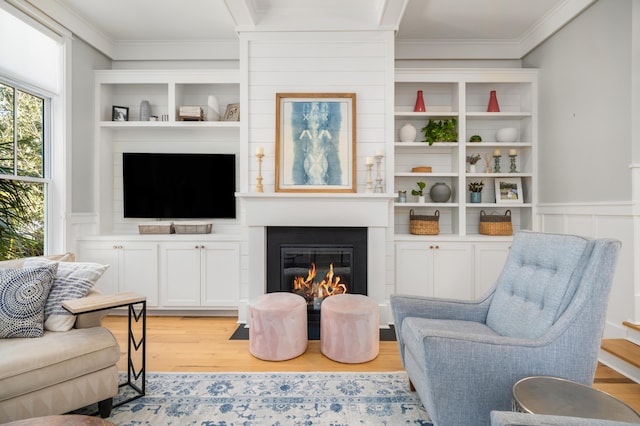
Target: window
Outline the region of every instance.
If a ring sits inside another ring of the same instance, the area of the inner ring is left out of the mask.
[[[47,161],[48,143],[46,128],[46,120],[49,103],[47,98],[29,92],[7,82],[0,81],[0,259],[6,259],[44,254],[46,196],[46,189],[49,182]]]

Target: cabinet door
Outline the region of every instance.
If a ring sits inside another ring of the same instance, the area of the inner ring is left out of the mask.
[[[203,244],[201,259],[202,259],[201,271],[202,283],[202,306],[229,307],[237,308],[239,299],[239,247],[237,243],[208,243]]]
[[[201,251],[200,244],[195,242],[191,243],[182,243],[162,244],[160,250],[160,270],[161,306],[200,306],[200,285],[201,281],[200,262]]]
[[[472,245],[465,243],[445,243],[431,244],[434,255],[434,297],[471,300],[473,297],[473,268]]]
[[[156,243],[122,242],[119,246],[119,291],[131,291],[146,296],[147,300],[147,305],[152,307],[157,306],[159,301],[158,294],[158,252]]]
[[[503,268],[510,250],[510,243],[506,242],[496,242],[492,243],[479,243],[475,245],[475,297],[477,298],[481,296],[487,291],[492,288]]]
[[[82,262],[92,262],[107,265],[109,266],[104,273],[95,286],[97,290],[105,294],[111,294],[119,292],[118,283],[119,268],[118,261],[118,245],[111,242],[97,241],[78,241],[77,248],[77,253],[76,260]]]
[[[424,242],[417,243],[413,242],[398,242],[396,246],[395,260],[396,258],[395,272],[396,280],[395,285],[396,293],[401,294],[424,296],[426,297],[434,295],[433,284],[433,249],[430,249],[431,244]]]

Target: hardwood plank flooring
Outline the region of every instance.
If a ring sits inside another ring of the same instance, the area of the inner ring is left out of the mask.
[[[294,372],[329,371],[378,372],[401,371],[402,367],[396,342],[380,342],[380,354],[375,360],[361,364],[344,364],[333,361],[323,356],[320,351],[319,341],[310,341],[306,353],[292,360],[277,362],[270,362],[257,359],[250,354],[248,340],[228,340],[238,326],[236,317],[217,317],[147,316],[147,372],[241,372],[254,371],[266,372],[271,371]],[[599,364],[596,373],[594,387],[615,396],[640,412],[640,385],[628,379],[606,366]],[[120,344],[122,355],[118,368],[126,372],[127,326],[126,316],[112,315],[104,319],[103,325],[111,330]]]

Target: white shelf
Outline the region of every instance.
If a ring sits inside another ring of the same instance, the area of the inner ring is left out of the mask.
[[[125,129],[138,128],[167,128],[171,127],[180,128],[240,128],[240,122],[236,121],[156,121],[129,121],[125,122],[111,121],[100,121],[98,126],[106,128],[121,128]]]

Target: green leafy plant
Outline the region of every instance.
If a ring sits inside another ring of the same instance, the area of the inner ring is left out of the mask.
[[[457,118],[449,118],[451,119],[437,120],[433,120],[429,119],[426,126],[421,129],[425,137],[423,142],[428,142],[430,146],[435,142],[457,142]]]
[[[482,140],[481,136],[479,135],[472,135],[469,140],[469,142],[481,142]]]
[[[482,192],[484,185],[483,181],[482,180],[478,182],[477,181],[473,181],[468,183],[468,188],[470,192]]]
[[[424,182],[417,182],[418,190],[413,189],[410,193],[414,196],[421,196],[425,195],[423,193],[425,186],[426,188],[426,183]]]

